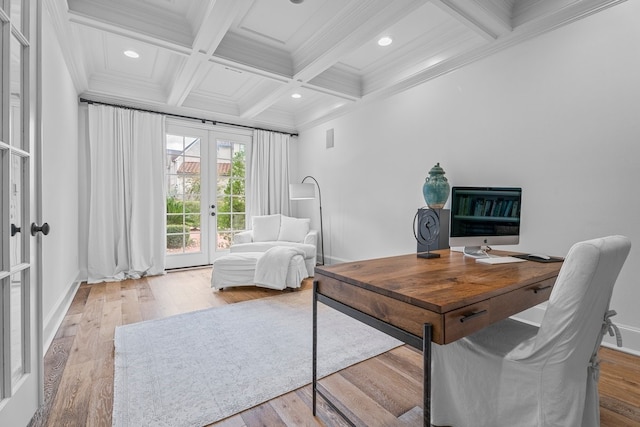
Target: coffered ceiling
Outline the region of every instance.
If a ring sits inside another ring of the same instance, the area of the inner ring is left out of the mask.
[[[46,0],[45,4],[51,16],[76,88],[83,98],[130,105],[165,112],[293,132],[313,126],[373,100],[388,96],[444,74],[512,45],[594,13],[622,1],[610,0],[303,0],[148,0]],[[389,46],[379,46],[377,42],[384,35],[394,40]],[[139,53],[138,59],[124,56],[126,49]]]

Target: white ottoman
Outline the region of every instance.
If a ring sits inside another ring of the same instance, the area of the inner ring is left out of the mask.
[[[233,253],[217,258],[213,263],[213,268],[211,282],[212,289],[223,289],[227,287],[238,286],[256,286],[254,283],[254,277],[257,260],[264,254],[261,252],[241,252],[237,253]],[[292,258],[288,268],[286,280],[282,287],[274,289],[295,288],[299,288],[303,279],[308,277],[304,259],[301,255],[297,255]]]

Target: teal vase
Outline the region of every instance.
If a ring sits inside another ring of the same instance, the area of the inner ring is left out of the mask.
[[[429,172],[429,176],[425,180],[423,187],[423,194],[425,201],[430,208],[435,209],[440,209],[444,207],[448,199],[450,191],[450,186],[443,170],[438,162]]]

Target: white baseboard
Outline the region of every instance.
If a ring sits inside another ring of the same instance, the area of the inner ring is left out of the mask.
[[[54,310],[44,319],[43,330],[43,352],[46,354],[66,314],[81,283],[80,281],[76,281],[70,286],[68,290],[56,303]]]
[[[608,333],[604,337],[602,345],[611,348],[627,353],[640,356],[640,330],[626,325],[619,324],[615,322],[615,316],[612,320],[618,328],[622,337],[622,347],[617,347],[615,336],[611,337]],[[539,326],[542,320],[545,310],[545,306],[537,306],[511,317],[518,320],[538,326]]]
[[[353,260],[348,260],[330,256],[327,256],[325,261],[325,265],[330,265],[348,262],[350,262]]]

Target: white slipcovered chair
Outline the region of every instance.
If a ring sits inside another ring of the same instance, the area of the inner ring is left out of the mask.
[[[613,327],[608,318],[614,313],[608,309],[614,284],[632,245],[627,237],[611,236],[578,243],[571,248],[561,269],[539,328],[509,319],[497,323],[479,332],[444,346],[432,345],[432,399],[431,410],[432,424],[458,427],[543,426],[582,427],[599,426],[598,367],[597,352],[605,332]]]
[[[285,246],[295,248],[304,252],[304,261],[308,276],[313,276],[316,263],[318,236],[317,230],[310,229],[310,219],[289,217],[280,214],[252,216],[252,229],[236,234],[230,249],[230,253],[235,254],[248,252],[257,253],[263,253],[276,246]]]

